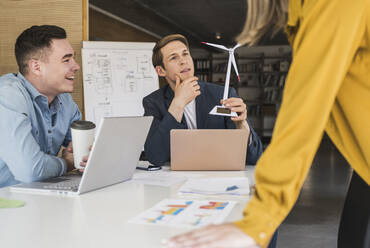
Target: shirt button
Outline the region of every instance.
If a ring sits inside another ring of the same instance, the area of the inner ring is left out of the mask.
[[[263,232],[262,231],[259,235],[259,236],[261,239],[265,239],[266,238],[266,234]]]
[[[49,135],[52,131],[50,130],[48,130]]]

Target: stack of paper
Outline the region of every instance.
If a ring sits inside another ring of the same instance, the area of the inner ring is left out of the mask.
[[[244,177],[225,177],[221,178],[198,178],[190,179],[179,189],[179,193],[203,194],[204,195],[248,195],[250,192],[250,187],[248,178]]]
[[[151,185],[164,186],[166,187],[181,183],[182,182],[186,180],[186,177],[177,175],[175,176],[167,172],[161,172],[157,171],[159,172],[151,172],[135,173],[132,180],[138,183]]]

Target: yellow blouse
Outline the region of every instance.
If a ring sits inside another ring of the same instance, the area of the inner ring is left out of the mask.
[[[290,0],[289,15],[286,31],[293,48],[293,59],[286,83],[282,103],[271,142],[259,161],[256,168],[256,192],[244,211],[244,218],[234,223],[246,233],[252,237],[263,247],[267,245],[273,233],[286,217],[296,201],[303,183],[309,170],[315,154],[325,130],[342,154],[357,173],[370,185],[370,0],[353,1],[343,0],[305,0],[303,7],[300,0]]]

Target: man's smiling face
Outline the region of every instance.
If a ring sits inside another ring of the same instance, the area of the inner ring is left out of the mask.
[[[74,58],[74,51],[69,42],[65,39],[53,39],[51,45],[51,47],[47,49],[46,54],[47,58],[42,61],[41,78],[43,82],[43,93],[47,95],[56,95],[62,93],[71,93],[74,88],[74,82],[75,74],[80,68],[76,62]]]

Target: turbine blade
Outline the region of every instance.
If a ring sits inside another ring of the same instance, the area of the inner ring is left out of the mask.
[[[230,54],[233,66],[237,76],[238,80],[238,82],[240,82],[240,78],[237,67],[235,57],[233,53],[231,54]]]
[[[229,49],[222,45],[215,44],[211,43],[203,42],[201,43],[204,44],[215,47],[221,49],[225,50],[229,50]]]
[[[242,45],[238,43],[237,45],[232,48],[234,50],[241,46]]]

